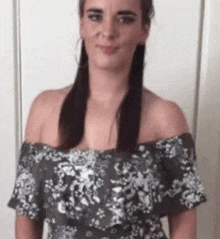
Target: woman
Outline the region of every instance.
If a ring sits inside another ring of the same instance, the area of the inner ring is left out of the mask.
[[[205,201],[206,197],[195,166],[195,155],[193,143],[183,112],[175,103],[164,100],[142,87],[145,42],[150,31],[150,18],[153,12],[152,0],[80,0],[80,32],[83,43],[80,63],[75,83],[72,89],[51,90],[43,92],[34,100],[27,123],[25,141],[22,146],[15,188],[9,206],[17,209],[16,226],[16,239],[42,238],[43,220],[48,222],[50,230],[47,238],[101,238],[150,238],[167,238],[162,229],[160,217],[168,215],[171,239],[196,239],[196,206]]]

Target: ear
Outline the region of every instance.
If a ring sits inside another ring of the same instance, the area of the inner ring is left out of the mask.
[[[144,27],[143,27],[140,39],[139,44],[143,45],[147,42],[146,41],[148,38],[150,30],[150,25],[148,22],[147,25],[146,23]]]

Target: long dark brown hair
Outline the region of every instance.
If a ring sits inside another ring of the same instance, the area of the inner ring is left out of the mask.
[[[89,93],[89,80],[88,57],[85,48],[84,41],[82,45],[80,61],[75,81],[72,88],[65,99],[61,110],[59,122],[59,133],[61,143],[58,149],[69,149],[77,146],[83,138],[85,126],[85,118]],[[129,89],[127,94],[121,104],[119,110],[118,134],[117,145],[117,150],[131,151],[136,147],[140,128],[141,110],[142,96],[144,63],[145,51],[145,45],[138,45],[135,51],[129,75]],[[140,0],[142,13],[142,25],[149,24],[154,12],[152,0]],[[80,0],[79,5],[79,13],[81,19],[84,14],[84,5],[86,0]]]

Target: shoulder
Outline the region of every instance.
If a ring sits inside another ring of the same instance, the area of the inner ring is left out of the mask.
[[[161,98],[150,91],[146,90],[144,90],[143,97],[143,118],[146,125],[145,128],[147,128],[148,122],[146,121],[151,121],[154,128],[155,135],[156,139],[163,139],[168,138],[182,134],[189,131],[189,129],[186,118],[184,113],[177,103],[167,100]]]
[[[59,102],[63,101],[69,92],[71,88],[72,87],[67,87],[63,88],[54,90],[46,90],[41,92],[34,100],[32,106],[34,107],[38,107],[41,109],[47,109],[56,106],[58,102]]]
[[[28,118],[25,131],[25,141],[32,142],[40,142],[41,136],[41,130],[43,125],[45,121],[52,112],[56,110],[61,108],[63,102],[70,89],[70,87],[69,87],[57,90],[46,90],[40,93],[33,101],[30,109]]]

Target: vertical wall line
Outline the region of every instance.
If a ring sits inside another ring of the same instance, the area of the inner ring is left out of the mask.
[[[200,12],[199,31],[198,49],[197,58],[197,69],[196,79],[195,98],[194,112],[193,123],[193,135],[195,140],[196,140],[196,136],[198,124],[199,103],[200,87],[201,72],[202,66],[202,59],[203,41],[204,22],[205,14],[205,0],[201,0]]]
[[[208,203],[198,214],[198,228],[201,230],[198,230],[198,238],[206,239],[207,238],[220,238],[214,236],[215,232],[216,232],[213,224],[214,223],[218,212],[215,201],[218,199],[214,196],[217,195],[216,190],[217,189],[216,185],[217,181],[216,180],[217,168],[213,166],[217,159],[212,156],[216,154],[216,141],[212,143],[211,140],[217,136],[211,133],[207,134],[208,131],[204,128],[209,126],[209,122],[212,122],[212,120],[209,121],[205,112],[208,102],[206,102],[207,90],[206,88],[210,79],[208,79],[209,75],[208,73],[210,60],[209,58],[210,54],[209,49],[210,42],[211,18],[211,0],[205,0],[203,25],[202,44],[201,48],[200,71],[200,80],[199,91],[197,99],[197,127],[195,131],[197,135],[197,140],[196,144],[197,148],[197,152],[200,163],[199,168],[201,174],[204,178],[204,182],[207,187],[206,189],[208,193]]]
[[[13,0],[13,18],[14,26],[13,30],[14,48],[14,83],[15,103],[15,156],[17,160],[19,158],[18,157],[22,141],[22,92],[21,61],[21,41],[20,20],[20,0]]]

